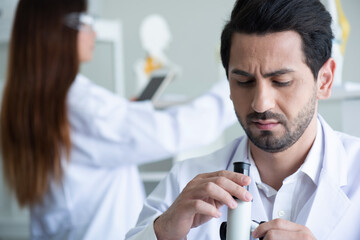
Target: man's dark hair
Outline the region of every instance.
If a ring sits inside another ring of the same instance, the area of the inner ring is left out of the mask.
[[[239,33],[265,35],[266,34],[287,31],[295,31],[301,36],[302,42],[302,48],[305,58],[305,62],[312,72],[316,80],[318,72],[324,63],[329,59],[331,55],[333,34],[331,28],[331,16],[319,0],[237,0],[233,9],[230,20],[224,27],[221,38],[221,59],[228,77],[228,70],[232,37],[234,33]]]

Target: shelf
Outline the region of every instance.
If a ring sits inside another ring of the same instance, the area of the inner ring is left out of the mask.
[[[331,97],[327,100],[334,100],[353,99],[360,99],[360,83],[354,82],[344,82],[346,83],[342,86],[337,86],[332,88],[332,92]]]

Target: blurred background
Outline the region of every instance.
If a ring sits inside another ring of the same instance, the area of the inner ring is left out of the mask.
[[[171,40],[164,52],[171,64],[177,71],[176,79],[167,87],[164,93],[164,99],[191,99],[206,91],[214,83],[225,76],[220,61],[219,53],[220,35],[223,27],[230,14],[234,0],[221,1],[217,0],[177,1],[169,0],[89,0],[89,13],[98,17],[98,38],[93,61],[84,65],[81,71],[93,81],[111,90],[128,98],[134,97],[139,94],[138,79],[136,72],[136,63],[147,58],[147,53],[142,47],[139,30],[143,20],[151,14],[158,14],[166,20],[171,34]],[[360,129],[358,125],[360,118],[360,78],[358,74],[360,49],[360,0],[342,0],[341,5],[351,29],[343,58],[343,68],[341,82],[334,90],[331,99],[320,103],[319,111],[335,129],[347,132],[360,137]],[[16,202],[4,185],[0,170],[0,239],[28,239],[28,213],[26,209],[18,209]],[[161,178],[165,175],[175,161],[211,151],[229,142],[243,133],[240,127],[236,124],[225,132],[221,138],[210,146],[183,153],[171,159],[165,159],[157,163],[145,165],[140,167],[147,193],[149,193]],[[0,91],[3,85],[6,74],[9,35],[17,0],[0,0]]]

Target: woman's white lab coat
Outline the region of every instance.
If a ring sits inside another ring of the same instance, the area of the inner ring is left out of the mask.
[[[315,192],[301,210],[296,220],[297,223],[307,226],[318,240],[360,239],[360,157],[360,139],[342,133],[334,132],[323,119],[319,116],[323,137],[323,156],[318,186]],[[170,206],[190,180],[198,174],[208,172],[212,172],[224,169],[232,170],[233,162],[247,160],[247,144],[248,138],[245,136],[235,141],[224,148],[210,155],[182,162],[174,166],[168,177],[161,182],[149,196],[140,215],[138,225],[128,233],[126,239],[130,240],[156,240],[153,228],[153,221]],[[221,209],[222,217],[218,219],[212,219],[208,222],[196,228],[191,229],[187,237],[188,240],[220,240],[219,229],[222,222],[226,221],[227,215],[227,209],[224,205]],[[251,182],[249,191],[253,194],[252,213],[252,219],[260,221],[267,218],[255,183]]]
[[[59,185],[51,181],[50,187],[42,203],[31,208],[31,233],[32,239],[123,239],[127,231],[134,226],[143,203],[144,192],[137,168],[138,164],[168,157],[184,149],[209,143],[217,138],[224,129],[236,121],[232,104],[229,98],[229,87],[226,81],[215,86],[210,91],[186,106],[160,111],[155,110],[150,102],[130,102],[92,83],[83,76],[79,75],[71,86],[68,96],[68,108],[71,131],[72,148],[69,163],[63,158],[64,177]]]

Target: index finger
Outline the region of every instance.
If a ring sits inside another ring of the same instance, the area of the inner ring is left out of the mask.
[[[200,174],[199,177],[202,178],[222,177],[225,177],[236,183],[241,186],[247,186],[251,183],[251,179],[250,177],[243,174],[231,171],[225,170],[221,170],[219,171],[208,173]]]

